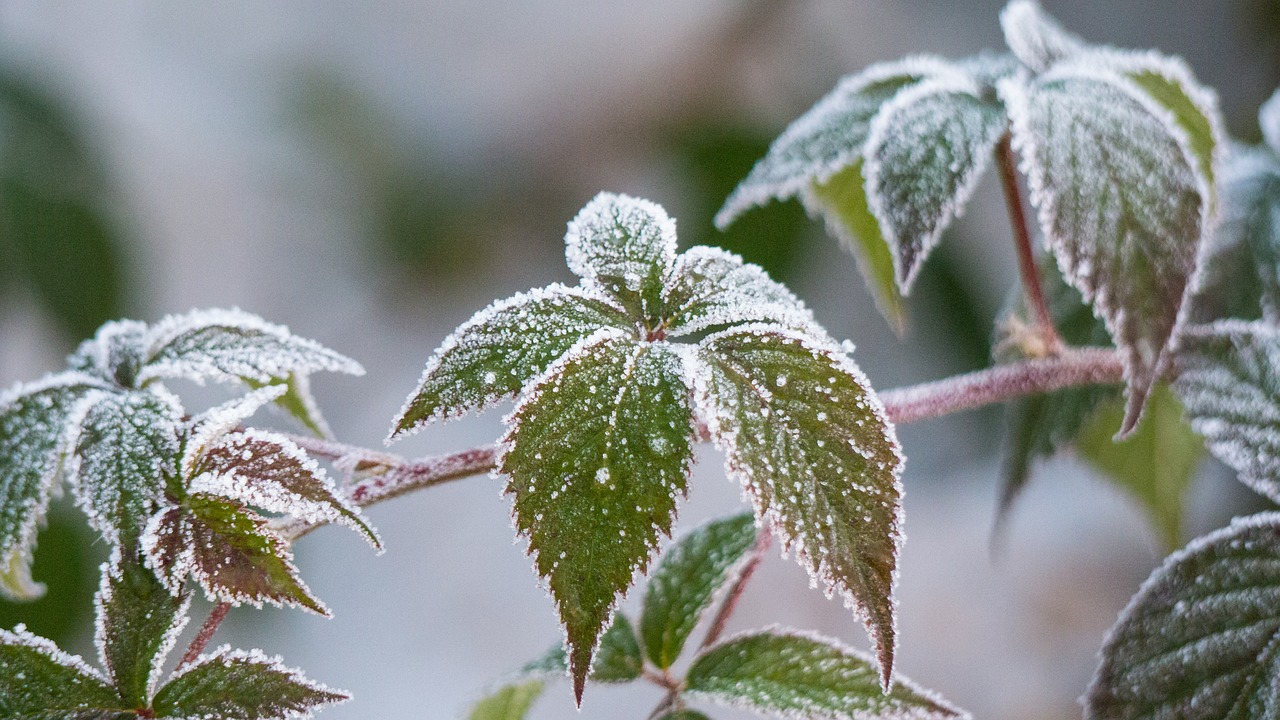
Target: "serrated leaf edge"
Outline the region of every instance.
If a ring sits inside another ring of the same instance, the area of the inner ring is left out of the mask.
[[[180,472],[183,478],[191,478],[202,455],[244,421],[262,407],[276,400],[287,392],[287,386],[273,384],[253,391],[207,410],[184,424],[188,435],[180,464]]]
[[[607,293],[591,266],[590,256],[585,247],[591,243],[584,228],[592,221],[619,211],[631,211],[650,216],[650,221],[659,231],[661,260],[663,264],[663,278],[669,274],[675,261],[677,240],[676,222],[661,205],[648,200],[618,193],[601,192],[591,199],[568,224],[565,237],[566,255],[566,264],[569,270],[603,294]]]
[[[344,691],[331,688],[324,684],[308,679],[300,669],[287,666],[280,655],[268,655],[259,649],[231,649],[230,645],[221,645],[212,652],[200,654],[195,661],[176,670],[166,682],[171,682],[180,678],[205,665],[217,662],[224,663],[224,667],[235,662],[257,665],[270,672],[277,672],[287,676],[290,682],[317,693],[338,696],[337,699],[321,702],[301,711],[287,711],[278,717],[290,720],[305,720],[314,716],[315,708],[327,705],[341,704],[350,700],[352,695]]]
[[[53,661],[60,665],[69,668],[100,682],[110,689],[111,683],[98,669],[93,667],[78,655],[72,655],[62,650],[51,640],[34,634],[27,630],[24,624],[19,624],[11,631],[0,629],[0,645],[8,645],[31,648],[46,655]]]
[[[754,282],[771,284],[787,298],[787,304],[773,304],[768,311],[777,313],[788,325],[806,329],[819,327],[811,311],[802,300],[783,284],[771,278],[762,266],[744,261],[740,255],[715,246],[697,245],[680,254],[664,279],[664,302],[668,292],[685,269],[692,263],[705,259],[718,259],[734,265],[751,275]],[[709,314],[704,318],[669,329],[668,337],[679,337],[691,335],[721,325],[737,323],[734,314],[722,312],[717,314]],[[693,298],[678,308],[666,308],[663,315],[669,318],[677,316],[696,302],[697,298]]]

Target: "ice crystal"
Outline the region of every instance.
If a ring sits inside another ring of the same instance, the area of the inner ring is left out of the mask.
[[[286,392],[286,387],[278,385],[271,385],[211,408],[189,421],[181,463],[182,477],[190,478],[196,474],[196,466],[209,447],[236,428],[263,406],[276,400]]]
[[[189,620],[190,593],[172,596],[150,570],[131,558],[127,560],[117,551],[110,562],[102,566],[102,580],[95,600],[96,608],[95,642],[101,662],[125,701],[139,707],[148,707],[162,676],[163,664]]]

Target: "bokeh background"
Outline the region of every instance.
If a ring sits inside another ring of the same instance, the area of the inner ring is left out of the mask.
[[[1001,46],[997,0],[719,0],[616,3],[396,0],[178,4],[8,0],[0,5],[0,387],[41,376],[103,320],[124,315],[150,321],[192,308],[240,306],[359,359],[369,371],[365,378],[316,377],[314,386],[339,439],[376,448],[431,352],[449,330],[494,298],[569,277],[562,260],[564,223],[599,189],[653,198],[678,218],[682,246],[705,242],[734,249],[793,286],[835,335],[857,343],[856,360],[878,387],[889,388],[986,365],[993,320],[1016,276],[999,191],[992,176],[928,264],[910,301],[910,331],[900,340],[878,316],[850,258],[794,202],[752,212],[724,235],[711,228],[710,215],[777,133],[846,74],[908,53],[931,52],[956,57]],[[1069,455],[1045,464],[1018,505],[997,553],[990,550],[1003,434],[998,408],[905,427],[907,536],[900,591],[902,672],[984,718],[1074,718],[1105,629],[1163,553],[1150,527],[1129,498]],[[331,622],[288,611],[235,610],[217,640],[279,653],[316,679],[353,691],[355,702],[322,713],[325,719],[455,717],[493,680],[559,640],[551,606],[513,534],[498,480],[475,478],[370,509],[389,550],[376,559],[355,535],[335,528],[309,536],[296,548],[305,579],[337,615]],[[1219,95],[1232,135],[1256,141],[1255,108],[1280,84],[1280,2],[1261,0],[1082,3],[1046,0],[1046,8],[1087,39],[1180,54]],[[91,653],[91,601],[104,549],[64,499],[42,535],[35,570],[50,596],[31,605],[0,604],[0,626],[22,622],[78,652]],[[811,589],[801,568],[771,554],[734,621],[737,630],[779,622],[867,644],[850,612]],[[579,716],[562,686],[543,698],[533,717],[643,718],[660,696],[656,689],[591,687]],[[1187,532],[1198,535],[1257,503],[1208,462],[1193,487]],[[711,451],[703,452],[678,528],[740,509],[744,503]],[[496,439],[502,412],[421,432],[395,449],[410,456],[455,450]],[[177,387],[194,406],[224,398],[229,390]]]

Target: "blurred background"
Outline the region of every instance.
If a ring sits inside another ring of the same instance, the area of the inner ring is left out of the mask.
[[[1002,46],[996,0],[784,0],[618,3],[370,0],[186,5],[10,0],[0,5],[0,387],[38,378],[105,319],[127,316],[149,321],[191,308],[241,306],[358,359],[369,371],[365,378],[315,377],[314,388],[340,440],[377,448],[433,349],[451,329],[493,299],[569,277],[562,260],[564,223],[599,190],[653,198],[678,218],[682,246],[705,243],[732,248],[794,287],[836,337],[856,342],[855,358],[878,388],[891,388],[987,365],[992,323],[1016,277],[1004,209],[992,174],[924,271],[909,302],[909,329],[901,340],[878,315],[851,258],[792,202],[751,212],[724,234],[711,228],[711,214],[781,129],[850,72],[919,51],[957,57]],[[901,671],[982,718],[1074,718],[1104,632],[1165,550],[1137,504],[1107,479],[1070,455],[1043,464],[1013,512],[998,551],[991,550],[1004,429],[998,408],[900,429],[907,455],[906,546],[901,578]],[[355,534],[332,529],[304,538],[296,549],[305,579],[336,613],[331,622],[285,611],[236,610],[216,640],[263,648],[357,699],[322,714],[325,719],[457,717],[489,682],[559,641],[553,610],[513,534],[498,480],[475,478],[370,509],[389,550],[376,560]],[[1123,2],[1101,5],[1045,0],[1046,9],[1088,40],[1180,54],[1219,95],[1232,135],[1257,141],[1256,109],[1280,83],[1280,4],[1274,0]],[[104,550],[64,498],[41,537],[35,572],[51,592],[31,605],[0,604],[0,627],[22,622],[76,652],[91,654],[91,600]],[[795,562],[771,556],[748,592],[733,628],[783,623],[867,645],[850,612],[815,592]],[[579,716],[562,686],[542,699],[533,717],[643,718],[661,695],[656,689],[591,687]],[[1199,534],[1257,505],[1218,468],[1206,462],[1191,487],[1184,536]],[[705,451],[678,529],[745,507],[715,452]],[[494,440],[503,410],[422,432],[394,450],[409,455],[452,451]],[[194,407],[224,398],[230,390],[177,387]],[[746,717],[717,708],[715,718]]]

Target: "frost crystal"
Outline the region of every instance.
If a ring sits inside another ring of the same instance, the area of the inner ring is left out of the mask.
[[[566,240],[566,258],[569,269],[586,280],[596,283],[616,298],[627,309],[646,319],[657,319],[661,310],[660,298],[664,278],[676,257],[676,224],[660,206],[648,201],[610,193],[601,193],[583,208],[569,224]]]
[[[768,321],[802,329],[816,327],[816,323],[804,303],[783,285],[769,278],[763,269],[756,265],[743,262],[738,255],[714,247],[694,246],[680,256],[671,272],[663,299],[666,325],[670,336],[675,337],[697,333],[713,327],[745,322]]]
[[[276,400],[286,392],[286,386],[272,385],[252,392],[205,411],[188,423],[189,430],[184,449],[181,465],[182,475],[187,478],[194,476],[197,463],[209,447],[238,426],[263,406]]]

